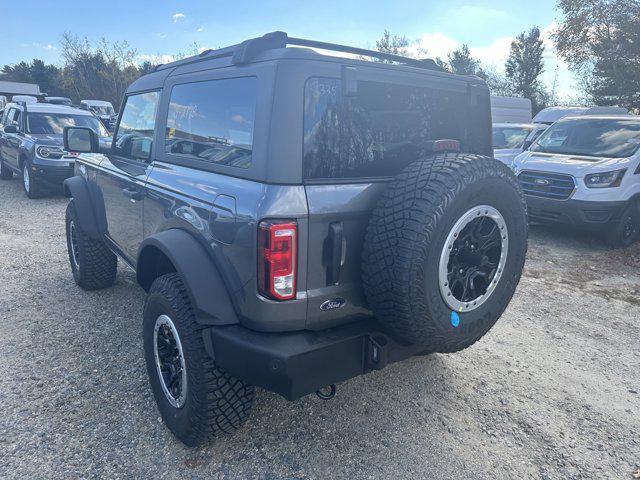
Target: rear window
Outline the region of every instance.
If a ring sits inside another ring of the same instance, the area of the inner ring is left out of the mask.
[[[597,157],[625,158],[633,155],[638,149],[640,145],[640,122],[636,119],[570,119],[558,121],[547,129],[529,150],[540,152]]]
[[[340,79],[320,78],[310,78],[305,85],[304,124],[304,170],[306,179],[336,179],[382,177],[394,176],[408,164],[431,150],[433,139],[453,139],[463,142],[465,135],[463,120],[467,107],[467,97],[463,94],[421,87],[366,81],[358,81],[358,94],[352,97],[343,97]]]
[[[252,163],[252,149],[257,87],[257,79],[253,77],[217,80],[177,85],[173,87],[169,106],[165,144],[167,154],[182,156],[213,164],[249,168]]]

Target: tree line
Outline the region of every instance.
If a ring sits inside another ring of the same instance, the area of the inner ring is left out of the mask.
[[[640,113],[640,0],[557,0],[562,20],[553,36],[556,52],[577,73],[586,102],[598,105],[618,105]],[[66,96],[77,102],[82,99],[101,99],[110,101],[117,108],[128,85],[140,76],[153,70],[158,61],[138,61],[137,51],[125,41],[110,43],[103,39],[95,44],[66,32],[59,41],[63,66],[48,64],[39,59],[4,66],[0,72],[0,79],[39,84],[42,91],[53,96]],[[438,58],[433,59],[443,68],[456,74],[475,75],[484,78],[493,94],[520,96],[531,99],[534,112],[558,102],[555,85],[544,85],[540,77],[545,70],[544,57],[545,49],[539,27],[522,32],[513,40],[503,73],[492,70],[473,57],[467,44],[449,54],[446,59]],[[386,31],[375,44],[378,51],[410,56],[410,42],[405,36],[392,34]],[[189,54],[199,50],[195,44]],[[176,59],[186,55],[177,54]]]
[[[580,87],[588,103],[607,106],[618,105],[640,114],[640,0],[558,0],[558,6],[564,18],[552,36],[556,51],[580,80]],[[467,44],[449,54],[446,59],[435,58],[436,63],[446,70],[457,74],[478,76],[484,79],[494,95],[518,96],[531,99],[534,113],[545,107],[558,103],[556,80],[550,87],[543,84],[541,76],[545,70],[544,57],[545,49],[539,27],[535,26],[527,31],[521,32],[511,43],[509,55],[504,66],[504,73],[499,73],[483,67],[480,61],[472,56]],[[378,51],[410,56],[410,42],[406,36],[389,34],[387,30],[375,44]]]

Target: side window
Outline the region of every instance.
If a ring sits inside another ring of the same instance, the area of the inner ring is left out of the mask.
[[[147,161],[150,157],[153,140],[157,109],[159,96],[159,92],[155,91],[127,96],[119,125],[114,137],[113,148],[116,155],[136,160]]]
[[[257,77],[244,77],[230,79],[216,80],[177,85],[173,87],[168,110],[165,150],[167,154],[182,156],[212,164],[232,166],[240,168],[249,168],[252,163],[252,148],[257,89]]]
[[[434,139],[454,139],[464,144],[466,134],[464,122],[467,105],[466,96],[458,93],[430,88],[366,81],[358,81],[358,94],[354,97],[346,97],[342,95],[340,79],[312,78],[306,82],[304,104],[304,174],[307,179],[357,178],[394,176],[412,161],[432,151]]]

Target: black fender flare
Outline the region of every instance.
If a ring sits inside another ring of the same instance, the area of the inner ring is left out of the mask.
[[[107,223],[102,194],[97,185],[90,183],[82,176],[74,176],[63,181],[63,187],[65,196],[73,199],[78,219],[84,231],[91,237],[95,239],[102,239],[107,232]]]
[[[159,250],[171,263],[181,277],[189,296],[198,322],[207,325],[227,325],[240,323],[225,283],[213,261],[204,248],[193,235],[182,229],[175,228],[163,231],[148,237],[141,243],[138,251],[136,271],[138,283],[148,292],[153,280],[157,277],[152,260]]]

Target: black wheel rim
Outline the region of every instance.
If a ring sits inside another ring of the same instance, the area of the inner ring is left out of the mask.
[[[186,398],[187,383],[186,380],[186,371],[182,345],[177,330],[171,319],[166,315],[160,315],[156,321],[154,332],[154,353],[156,362],[157,372],[163,392],[170,404],[176,408],[183,408]]]
[[[444,301],[454,312],[465,312],[477,308],[488,299],[496,286],[504,270],[508,249],[508,234],[506,224],[500,212],[492,206],[482,205],[471,209],[462,215],[450,231],[444,245],[440,260],[439,273],[440,288]]]
[[[497,270],[501,251],[501,240],[499,227],[490,217],[482,216],[467,224],[454,243],[449,260],[447,278],[449,282],[451,291],[455,298],[462,302],[468,302],[485,294]]]

